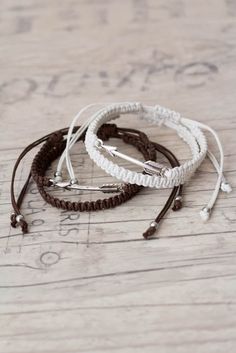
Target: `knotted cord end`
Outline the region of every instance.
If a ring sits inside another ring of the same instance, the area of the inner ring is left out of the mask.
[[[104,124],[99,128],[98,133],[98,138],[104,141],[110,140],[108,139],[112,137],[117,137],[118,133],[117,125],[115,124]],[[115,119],[120,117],[119,116],[119,115],[115,117]]]
[[[23,219],[21,219],[19,223],[20,226],[22,230],[23,235],[24,234],[28,233],[28,223]]]
[[[203,221],[206,222],[208,221],[210,217],[211,209],[207,207],[204,207],[200,212],[200,216]]]
[[[12,213],[10,217],[11,222],[11,226],[14,228],[16,228],[17,224],[16,218],[16,214],[14,213]]]
[[[222,182],[221,185],[221,189],[223,192],[230,193],[232,192],[232,188],[230,184],[227,182]]]
[[[148,239],[155,234],[155,233],[158,228],[159,224],[156,222],[154,221],[150,223],[150,227],[143,233],[143,237],[146,239]]]
[[[16,229],[17,225],[20,225],[21,228],[23,233],[24,234],[28,233],[28,223],[24,220],[24,216],[20,214],[18,215],[17,215],[14,213],[12,213],[11,216],[11,225],[14,229],[15,227]]]
[[[183,206],[182,198],[181,196],[177,196],[174,201],[174,203],[172,209],[173,211],[177,211],[181,209]]]

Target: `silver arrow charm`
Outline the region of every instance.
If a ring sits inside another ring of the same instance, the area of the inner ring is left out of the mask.
[[[98,140],[99,144],[98,142],[97,148],[101,149],[101,148],[105,150],[107,152],[113,157],[118,157],[122,159],[126,160],[139,166],[142,167],[145,172],[150,175],[155,175],[164,176],[166,171],[169,169],[165,166],[159,163],[152,161],[150,161],[142,162],[134,158],[120,152],[119,152],[117,147],[108,145],[104,145],[102,140]]]
[[[99,191],[105,193],[115,193],[123,191],[124,184],[105,184],[100,187],[90,186],[84,185],[80,185],[76,183],[73,183],[73,185],[70,181],[60,182],[56,182],[52,179],[49,180],[53,183],[53,186],[61,188],[68,190],[72,190],[89,191]]]
[[[109,145],[106,145],[102,144],[101,147],[108,153],[113,157],[117,156],[117,152],[120,153],[117,151],[117,147]]]

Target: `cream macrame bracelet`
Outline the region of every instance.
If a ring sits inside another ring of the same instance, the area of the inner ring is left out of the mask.
[[[67,164],[67,168],[72,181],[75,177],[69,154],[70,149],[81,134],[88,128],[85,141],[86,148],[90,156],[95,162],[95,163],[109,174],[125,182],[151,187],[160,188],[168,188],[185,183],[192,175],[202,162],[207,154],[216,169],[218,174],[218,178],[214,192],[210,200],[200,213],[203,220],[207,220],[218,195],[220,188],[226,192],[230,192],[230,187],[223,175],[223,150],[217,134],[209,127],[199,122],[182,117],[180,114],[166,108],[159,106],[149,106],[138,103],[124,102],[126,103],[113,103],[101,109],[90,117],[89,119],[76,134],[72,135],[73,128],[83,112],[93,105],[88,106],[81,110],[73,120],[68,135],[68,144],[59,162],[58,167],[59,173],[65,157]],[[96,134],[100,126],[105,123],[116,118],[117,118],[120,114],[136,113],[141,118],[160,126],[163,125],[175,130],[180,137],[189,145],[192,153],[192,160],[187,161],[183,165],[171,169],[159,164],[148,161],[144,162],[139,161],[118,151],[116,147],[112,146],[106,145],[99,139]],[[108,159],[101,153],[102,149],[112,156],[117,156],[132,162],[142,167],[147,174],[132,171],[119,166]],[[207,144],[203,129],[211,132],[215,138],[219,148],[220,154],[220,164],[211,152],[207,150]]]
[[[109,174],[121,180],[125,180],[136,184],[148,187],[161,188],[170,188],[185,183],[191,176],[202,162],[207,152],[207,145],[205,137],[198,127],[192,126],[187,127],[179,124],[179,115],[166,111],[165,114],[156,107],[148,107],[138,103],[122,103],[106,107],[95,115],[93,120],[88,128],[85,141],[86,148],[90,156],[95,162],[95,163]],[[188,144],[191,150],[193,158],[182,165],[171,169],[159,164],[140,163],[117,151],[116,147],[105,145],[96,135],[98,128],[107,121],[114,119],[114,115],[122,114],[137,113],[140,117],[159,125],[163,124],[177,131],[178,135]],[[119,166],[105,157],[102,153],[102,150],[106,151],[112,156],[117,156],[123,158],[140,165],[149,174],[144,174],[132,171]]]

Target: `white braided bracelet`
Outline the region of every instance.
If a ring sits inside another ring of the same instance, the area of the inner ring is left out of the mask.
[[[207,145],[205,137],[199,128],[194,126],[189,126],[190,130],[186,127],[179,124],[179,115],[173,112],[165,110],[163,115],[163,108],[143,106],[141,103],[120,103],[118,104],[109,106],[101,110],[95,115],[93,120],[89,127],[86,135],[85,144],[88,153],[95,163],[109,174],[123,181],[148,187],[163,188],[170,188],[185,183],[199,166],[207,153]],[[193,159],[184,163],[182,166],[169,169],[165,169],[164,173],[149,175],[129,170],[119,166],[108,159],[101,153],[101,149],[106,149],[112,156],[115,151],[113,151],[101,143],[96,134],[100,126],[106,122],[112,120],[116,116],[120,114],[126,114],[129,113],[138,113],[140,117],[152,122],[159,124],[163,123],[167,126],[176,130],[179,135],[189,146],[192,152]]]
[[[113,103],[101,109],[90,117],[88,121],[78,130],[76,134],[72,135],[73,128],[83,112],[93,105],[88,106],[81,110],[73,120],[68,135],[67,142],[67,147],[62,155],[58,165],[57,172],[59,175],[64,159],[66,158],[68,171],[73,182],[75,177],[69,154],[70,149],[81,134],[88,128],[85,141],[86,148],[88,153],[95,163],[109,174],[125,182],[151,187],[160,188],[170,188],[185,183],[192,175],[204,159],[207,153],[218,173],[218,178],[214,192],[210,200],[201,212],[201,216],[205,221],[209,218],[211,210],[216,200],[220,188],[226,192],[230,192],[230,188],[223,175],[223,152],[221,144],[215,131],[206,125],[183,117],[178,113],[160,106],[147,106],[140,103],[134,103],[127,102],[123,103]],[[140,118],[159,125],[164,125],[175,130],[178,134],[190,147],[192,154],[192,160],[186,162],[181,166],[170,169],[155,163],[143,163],[132,158],[117,151],[116,147],[104,145],[102,141],[98,139],[96,134],[100,126],[105,123],[116,118],[121,114],[126,114],[128,113],[134,113],[138,114]],[[132,171],[119,166],[108,159],[101,153],[102,148],[114,156],[118,156],[124,158],[142,166],[150,175]],[[207,148],[206,138],[201,129],[205,129],[211,132],[215,138],[220,151],[220,164],[216,158]]]

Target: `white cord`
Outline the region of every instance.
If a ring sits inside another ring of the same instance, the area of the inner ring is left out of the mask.
[[[221,187],[221,191],[228,193],[232,192],[232,188],[226,179],[224,175],[225,174],[222,174]],[[209,159],[210,159],[218,174],[220,174],[220,167],[218,162],[214,154],[209,150],[208,149],[207,155]]]
[[[220,160],[218,172],[218,178],[215,187],[214,191],[209,201],[205,207],[200,211],[200,215],[203,220],[206,221],[209,219],[211,211],[215,203],[219,193],[220,188],[221,189],[223,174],[224,157],[223,148],[219,138],[217,134],[213,129],[206,125],[202,123],[195,121],[189,119],[183,118],[183,122],[190,122],[195,124],[199,127],[210,132],[214,137],[218,146],[220,154]]]
[[[68,132],[66,140],[66,147],[61,156],[58,163],[57,168],[55,175],[58,175],[56,180],[60,181],[59,180],[61,177],[62,168],[65,158],[68,172],[71,180],[72,182],[76,180],[76,179],[71,161],[69,153],[70,150],[79,138],[86,130],[89,124],[92,119],[88,119],[78,130],[75,134],[73,134],[73,130],[76,125],[77,122],[85,111],[95,106],[102,105],[106,104],[107,103],[101,104],[103,103],[94,103],[86,106],[79,111],[73,119],[69,129]]]
[[[111,106],[116,103],[93,103],[86,106],[79,111],[73,119],[69,128],[66,140],[66,147],[61,156],[58,163],[56,172],[55,173],[55,181],[61,181],[62,177],[61,176],[63,163],[65,159],[69,176],[72,183],[77,180],[77,179],[74,172],[69,152],[70,150],[86,130],[91,122],[95,119],[94,118],[102,109],[99,110],[99,111],[92,115],[92,117],[87,120],[77,131],[77,132],[73,134],[73,130],[81,116],[89,109],[96,106],[107,106],[107,105]],[[115,115],[113,119],[116,117]]]

